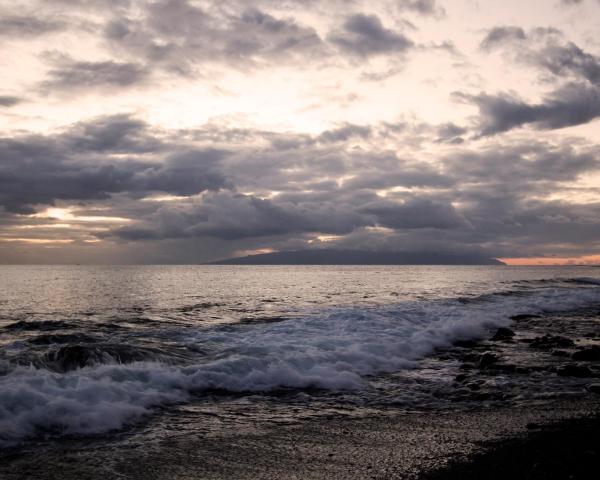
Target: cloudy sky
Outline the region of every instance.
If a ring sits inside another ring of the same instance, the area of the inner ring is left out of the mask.
[[[0,263],[188,263],[272,250],[330,248],[461,253],[499,257],[514,263],[600,262],[600,0],[218,0],[0,0]]]

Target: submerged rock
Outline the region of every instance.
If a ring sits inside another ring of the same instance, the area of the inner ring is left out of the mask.
[[[589,392],[593,393],[600,394],[600,383],[595,383],[593,384],[589,384],[586,388]]]
[[[573,360],[582,361],[600,361],[600,346],[594,346],[575,352],[572,356]]]
[[[56,320],[40,321],[36,320],[32,321],[25,321],[21,320],[7,325],[2,328],[9,331],[47,331],[62,330],[67,329],[72,327],[72,325],[64,321],[60,320]]]
[[[557,374],[561,376],[567,376],[581,378],[587,378],[594,377],[594,373],[590,369],[590,368],[584,365],[572,364],[568,364],[564,366],[557,369]]]
[[[98,364],[109,363],[129,363],[160,358],[161,354],[153,350],[136,347],[135,348],[130,345],[80,345],[67,345],[46,354],[46,360],[49,366],[57,370],[64,372]]]
[[[541,316],[540,315],[530,314],[517,314],[519,315],[510,316],[511,320],[517,321],[528,320],[528,319],[541,318]]]
[[[565,348],[574,347],[575,343],[569,338],[558,335],[543,335],[545,336],[535,338],[530,342],[530,346],[533,348],[548,350],[556,348]]]
[[[490,366],[498,362],[499,361],[499,357],[495,354],[491,352],[485,352],[480,356],[479,361],[479,367],[481,368],[485,368]]]
[[[508,341],[512,339],[515,335],[515,332],[509,328],[502,327],[497,330],[495,334],[491,339],[493,341]]]

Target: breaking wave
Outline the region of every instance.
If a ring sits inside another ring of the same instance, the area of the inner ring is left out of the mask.
[[[94,359],[97,363],[61,373],[34,367],[16,367],[0,376],[0,446],[11,446],[42,432],[74,434],[102,433],[119,428],[151,412],[153,407],[187,401],[192,395],[208,390],[221,390],[231,392],[265,392],[284,388],[359,389],[368,384],[368,376],[418,367],[419,360],[441,347],[448,347],[459,341],[486,337],[491,329],[508,325],[512,315],[565,311],[597,304],[600,300],[600,289],[589,282],[584,286],[565,288],[546,288],[517,295],[497,294],[470,302],[456,299],[425,302],[406,302],[387,307],[343,309],[273,323],[247,324],[181,334],[179,342],[200,354],[192,364],[180,366],[154,361],[115,362],[114,355],[106,357],[113,363],[103,364],[101,356]]]

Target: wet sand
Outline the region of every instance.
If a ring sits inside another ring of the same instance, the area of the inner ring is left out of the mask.
[[[0,459],[0,476],[3,480],[32,479],[183,479],[416,479],[437,470],[436,476],[427,478],[459,478],[465,470],[457,470],[457,465],[478,454],[477,465],[492,465],[511,457],[504,454],[485,456],[480,453],[498,450],[507,439],[520,438],[545,426],[573,418],[592,418],[600,413],[600,396],[590,394],[590,398],[531,406],[527,409],[511,408],[463,412],[431,413],[402,413],[391,410],[345,416],[341,413],[320,417],[298,420],[282,411],[268,422],[256,423],[251,415],[244,421],[240,406],[225,407],[219,412],[208,412],[201,406],[186,406],[186,423],[177,423],[177,413],[158,416],[152,422],[160,422],[161,438],[148,439],[145,426],[104,443],[101,438],[64,440],[42,451],[33,446],[13,453],[5,452]]]

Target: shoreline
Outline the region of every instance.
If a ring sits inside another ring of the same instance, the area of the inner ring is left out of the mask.
[[[589,479],[598,468],[600,460],[600,411],[595,416],[588,418],[571,419],[544,426],[530,425],[527,434],[518,437],[489,443],[483,450],[461,461],[450,462],[446,467],[426,473],[419,478],[423,480],[431,480],[508,479],[514,480],[551,479]]]
[[[148,426],[141,425],[133,432],[117,435],[117,439],[81,438],[65,439],[42,451],[34,445],[23,451],[0,455],[0,476],[5,480],[29,479],[93,480],[111,478],[166,480],[211,479],[386,479],[441,480],[459,478],[473,465],[474,473],[493,466],[496,458],[506,458],[505,448],[519,449],[532,436],[531,425],[539,426],[541,432],[553,432],[579,423],[578,418],[593,419],[594,435],[598,434],[600,397],[593,395],[580,400],[551,402],[524,408],[515,407],[466,411],[431,412],[403,412],[392,409],[359,413],[349,419],[338,413],[303,420],[282,408],[270,415],[269,421],[258,421],[244,405],[223,405],[219,411],[208,412],[205,405],[180,406],[185,412],[185,421],[181,420],[181,411],[167,412],[152,419],[152,427],[161,432],[159,437],[147,438]],[[534,436],[530,451],[537,444]]]

